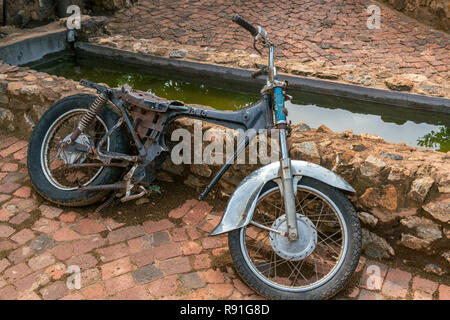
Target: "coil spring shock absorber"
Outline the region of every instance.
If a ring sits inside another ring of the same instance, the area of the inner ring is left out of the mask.
[[[61,148],[64,148],[72,144],[89,125],[91,125],[96,116],[100,113],[107,102],[108,101],[107,97],[107,93],[103,93],[98,95],[96,99],[92,104],[87,111],[83,116],[74,132],[73,132],[68,140],[63,141],[60,145]]]
[[[95,117],[101,112],[107,101],[107,98],[102,94],[100,94],[89,108],[88,110],[83,116],[79,123],[77,128],[80,132],[80,133],[84,132],[89,125],[91,125]]]

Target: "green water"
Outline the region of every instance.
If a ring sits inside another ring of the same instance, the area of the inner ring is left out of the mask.
[[[289,118],[293,123],[304,122],[310,126],[316,128],[323,124],[334,131],[339,132],[351,129],[355,134],[368,133],[379,135],[389,142],[404,142],[409,145],[429,148],[445,152],[450,151],[450,116],[445,114],[411,110],[386,105],[364,102],[343,98],[327,96],[288,90],[289,94],[293,96],[293,102],[287,102]],[[85,79],[115,87],[128,83],[132,87],[142,90],[148,90],[157,95],[169,99],[180,100],[190,104],[208,105],[216,109],[233,110],[247,106],[259,99],[259,87],[250,85],[239,85],[226,83],[218,79],[209,79],[193,78],[188,75],[179,73],[175,70],[145,70],[129,66],[113,64],[104,60],[76,57],[72,54],[67,54],[45,59],[29,65],[33,69],[55,75],[61,76],[75,80]]]

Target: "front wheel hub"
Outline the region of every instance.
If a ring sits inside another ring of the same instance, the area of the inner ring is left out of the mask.
[[[297,261],[302,260],[309,256],[315,249],[317,242],[317,232],[313,224],[309,218],[297,213],[298,239],[294,241],[290,241],[287,237],[278,233],[272,232],[269,233],[269,237],[271,245],[276,254],[282,258],[292,261]],[[272,224],[272,228],[276,230],[281,231],[284,233],[288,230],[286,215],[282,215]]]

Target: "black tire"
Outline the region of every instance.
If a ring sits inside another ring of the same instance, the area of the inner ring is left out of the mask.
[[[45,175],[42,167],[41,154],[41,148],[47,132],[58,118],[73,109],[88,109],[97,96],[85,94],[79,94],[66,97],[56,103],[44,113],[34,129],[29,143],[27,165],[32,184],[37,192],[46,199],[52,202],[60,205],[77,207],[90,205],[104,198],[110,192],[106,191],[94,191],[81,193],[77,190],[62,190],[54,186]],[[121,176],[124,169],[116,167],[104,167],[100,173],[89,185],[97,185],[115,183]],[[126,135],[121,126],[110,136],[110,151],[124,153],[128,153],[129,147]],[[108,104],[97,117],[100,117],[109,130],[117,121],[119,117]]]
[[[341,191],[317,180],[308,177],[304,177],[299,181],[299,186],[306,186],[317,190],[328,196],[335,204],[342,213],[346,225],[348,229],[348,248],[342,263],[339,269],[331,279],[319,286],[308,291],[300,292],[291,292],[271,286],[260,279],[252,270],[244,257],[244,249],[241,245],[241,233],[245,232],[245,228],[234,230],[230,232],[228,237],[230,253],[238,273],[241,277],[253,290],[269,299],[286,300],[321,300],[330,298],[339,292],[345,285],[351,277],[358,264],[360,256],[362,235],[359,220],[352,204],[344,195]],[[269,182],[263,189],[261,194],[274,186],[274,182]]]

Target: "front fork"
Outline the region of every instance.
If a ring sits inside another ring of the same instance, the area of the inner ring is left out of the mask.
[[[289,156],[287,145],[286,136],[287,121],[282,87],[276,87],[273,89],[274,97],[274,108],[276,124],[280,129],[280,142],[281,152],[280,165],[282,185],[283,190],[281,194],[283,195],[284,205],[286,212],[286,217],[288,229],[287,232],[289,241],[296,241],[298,238],[298,234],[297,215],[295,198],[296,200],[296,194],[293,185],[293,177],[291,167],[291,162]]]

